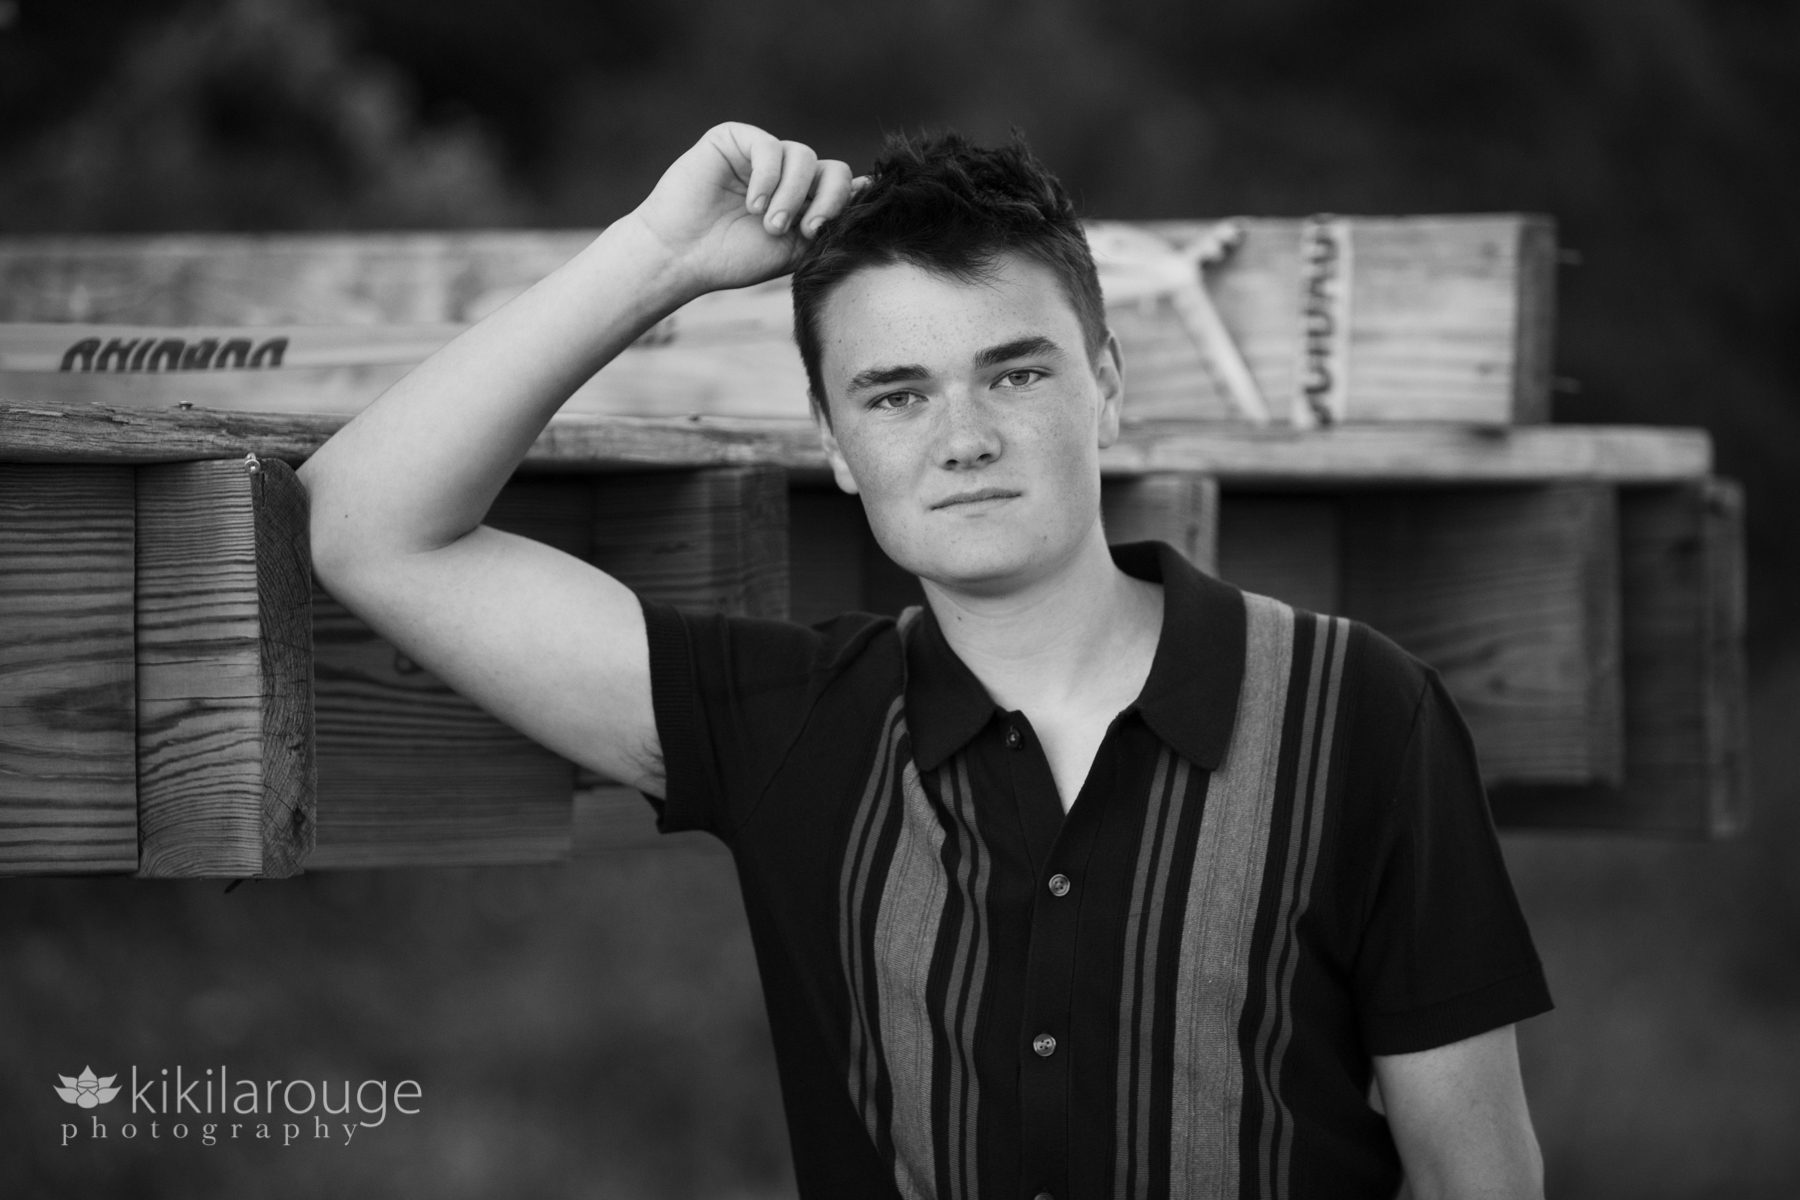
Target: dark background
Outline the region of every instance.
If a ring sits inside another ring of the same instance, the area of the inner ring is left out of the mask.
[[[1800,545],[1787,529],[1800,487],[1800,186],[1800,5],[1743,0],[1318,1],[1314,0],[808,3],[328,0],[0,2],[0,227],[7,232],[598,226],[622,213],[708,124],[748,119],[862,166],[885,130],[948,122],[986,139],[1019,125],[1095,217],[1533,210],[1551,213],[1582,264],[1562,272],[1557,370],[1581,387],[1556,399],[1558,420],[1702,426],[1714,434],[1720,473],[1743,480],[1748,493],[1755,818],[1748,835],[1726,844],[1575,835],[1508,835],[1506,848],[1560,1006],[1521,1030],[1527,1084],[1556,1197],[1790,1197],[1800,1193],[1800,783]],[[336,874],[240,888],[111,880],[0,880],[0,1196],[779,1196],[788,1185],[785,1140],[751,959],[727,858],[676,847],[541,869]],[[49,1088],[90,1062],[100,1072],[225,1063],[238,1077],[421,1081],[425,1110],[339,1145],[55,1144],[68,1113]]]

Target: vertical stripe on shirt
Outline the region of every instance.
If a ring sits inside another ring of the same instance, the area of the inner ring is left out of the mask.
[[[956,937],[939,939],[938,956],[950,955],[946,972],[934,963],[933,981],[948,975],[941,1003],[933,985],[929,1011],[946,1014],[947,1020],[939,1029],[938,1071],[932,1094],[944,1097],[945,1127],[942,1132],[947,1153],[938,1157],[938,1195],[953,1198],[977,1196],[976,1121],[979,1093],[974,1057],[974,1038],[988,958],[986,891],[991,859],[980,839],[966,758],[958,754],[938,772],[939,792],[945,796],[952,837],[944,844],[944,869],[955,881],[952,910]]]
[[[1185,905],[1175,1000],[1175,1031],[1169,1186],[1170,1197],[1236,1197],[1239,1191],[1238,1152],[1244,1093],[1243,1069],[1236,1035],[1250,983],[1250,956],[1283,738],[1269,735],[1282,729],[1293,659],[1294,610],[1278,602],[1246,594],[1246,665],[1241,685],[1237,722],[1227,755],[1209,782]]]
[[[1154,1040],[1154,997],[1170,864],[1190,774],[1189,764],[1164,746],[1158,756],[1140,840],[1125,934],[1128,961],[1123,976],[1119,1017],[1120,1057],[1118,1075],[1114,1196],[1142,1198],[1148,1195]]]
[[[840,953],[850,999],[849,1052],[850,1091],[872,1139],[884,1155],[890,1152],[885,1121],[881,1119],[878,1091],[882,1079],[879,1039],[873,1035],[880,1021],[866,941],[870,923],[864,919],[870,877],[874,872],[875,848],[886,819],[904,730],[902,699],[895,697],[884,719],[878,752],[852,823],[849,845],[844,856],[839,895],[839,933]]]
[[[1348,627],[1341,618],[1310,617],[1309,669],[1289,806],[1291,820],[1272,948],[1266,964],[1264,1005],[1254,1053],[1264,1114],[1257,1154],[1260,1196],[1287,1197],[1293,1138],[1293,1117],[1277,1084],[1293,1029],[1292,986],[1299,955],[1298,924],[1308,908],[1324,814],[1324,803]]]
[[[849,1033],[849,1090],[879,1151],[891,1161],[898,1190],[904,1197],[974,1198],[978,1192],[977,1120],[980,1100],[974,1044],[989,955],[987,894],[992,859],[980,837],[966,761],[959,756],[936,772],[929,791],[911,759],[903,714],[896,706],[852,823],[839,890],[839,946],[852,1009]]]

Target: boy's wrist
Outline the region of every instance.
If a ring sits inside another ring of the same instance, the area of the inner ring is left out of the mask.
[[[713,288],[700,278],[688,260],[669,246],[634,209],[608,227],[584,252],[617,259],[609,265],[610,286],[617,286],[620,269],[638,284],[640,297],[663,316]]]

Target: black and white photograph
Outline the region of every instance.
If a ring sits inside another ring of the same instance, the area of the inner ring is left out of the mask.
[[[0,0],[0,1196],[25,1200],[371,1197],[446,1200],[1792,1200],[1800,1171],[1800,477],[1800,6],[1771,0],[1449,2],[981,0],[625,4],[607,0]]]

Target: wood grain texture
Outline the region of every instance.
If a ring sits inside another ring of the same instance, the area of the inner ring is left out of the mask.
[[[1733,481],[1717,479],[1680,487],[1622,489],[1620,499],[1622,554],[1626,759],[1623,786],[1508,788],[1494,794],[1495,817],[1505,824],[1719,837],[1742,833],[1750,819],[1751,790],[1748,775],[1742,493]]]
[[[0,321],[170,327],[148,336],[179,337],[172,327],[455,325],[475,321],[575,254],[593,235],[589,231],[446,234],[0,238]],[[1456,420],[1499,422],[1538,419],[1547,409],[1541,371],[1520,369],[1521,329],[1545,330],[1555,273],[1533,270],[1539,248],[1554,250],[1554,229],[1545,218],[1504,214],[1442,217],[1346,218],[1352,245],[1349,421]],[[583,401],[615,412],[804,416],[806,385],[790,337],[787,283],[778,281],[700,298],[678,312],[600,377]],[[1225,420],[1239,419],[1169,290],[1201,281],[1191,247],[1214,231],[1213,221],[1089,224],[1090,240],[1133,382],[1128,410],[1133,416]],[[1205,275],[1218,314],[1274,412],[1287,412],[1296,394],[1301,325],[1300,226],[1298,219],[1241,219],[1242,242]],[[274,382],[278,403],[308,411],[354,411],[378,393],[331,368],[297,367],[317,374]],[[152,374],[140,396],[162,392]]]
[[[1127,422],[1117,443],[1101,452],[1102,473],[1112,476],[1195,470],[1229,485],[1299,487],[1346,485],[1529,483],[1561,479],[1660,484],[1705,478],[1712,469],[1711,438],[1703,429],[1618,426],[1457,427],[1444,425],[1346,426],[1314,431],[1228,427],[1195,422]],[[0,384],[0,462],[170,462],[257,454],[296,462],[307,457],[343,424],[342,417],[184,410],[149,412],[79,401],[28,404],[8,400]],[[526,472],[773,465],[825,481],[826,464],[811,420],[684,419],[578,415],[553,418],[521,462]]]
[[[1105,480],[1101,489],[1102,520],[1109,545],[1150,540],[1165,541],[1183,553],[1196,566],[1209,573],[1216,573],[1218,553],[1219,489],[1215,479],[1194,473],[1160,472],[1133,478]]]
[[[314,597],[319,717],[320,829],[312,869],[541,863],[566,859],[570,849],[570,800],[575,778],[573,765],[491,715],[415,662],[319,588]],[[498,495],[484,523],[586,558],[591,537],[592,484],[586,477],[513,478]]]
[[[256,578],[259,613],[259,662],[262,681],[262,836],[265,876],[286,877],[300,873],[316,842],[317,771],[309,509],[306,492],[291,467],[276,458],[260,462],[249,478],[254,513]]]
[[[264,461],[253,473],[241,459],[139,468],[137,475],[137,617],[139,873],[148,876],[287,876],[298,872],[312,844],[315,776],[312,756],[309,559],[301,487],[286,464]]]
[[[1311,612],[1333,614],[1342,612],[1341,521],[1338,501],[1331,496],[1228,493],[1221,498],[1219,521],[1219,575],[1227,581],[1250,592],[1267,595]]]
[[[557,861],[572,851],[575,789],[601,786],[592,776],[498,721],[405,656],[322,592],[316,615],[320,717],[321,830],[314,869],[416,865],[489,865]],[[649,598],[693,609],[775,617],[786,614],[786,481],[780,468],[759,467],[514,478],[499,494],[484,523],[549,544],[599,566]],[[645,807],[636,793],[617,789]]]
[[[135,513],[133,469],[118,465],[25,466],[0,464],[0,874],[126,872],[137,868],[136,666],[134,645]]]
[[[1615,490],[1591,484],[1557,484],[1525,489],[1476,489],[1434,496],[1424,503],[1415,495],[1364,496],[1344,503],[1342,549],[1343,611],[1389,636],[1440,672],[1473,734],[1488,782],[1616,783],[1622,778],[1624,746],[1620,643],[1619,524]]]
[[[591,561],[641,595],[687,609],[779,618],[788,614],[787,482],[784,470],[772,465],[595,476]]]

